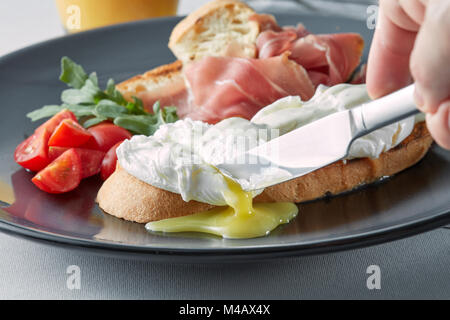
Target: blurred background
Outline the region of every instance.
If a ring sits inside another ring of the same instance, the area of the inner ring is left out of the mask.
[[[209,1],[210,0],[38,0],[0,0],[0,56],[29,45],[35,43],[63,35],[68,33],[77,32],[106,25],[162,16],[185,15]],[[263,12],[269,8],[271,12],[279,11],[290,12],[297,10],[303,11],[338,12],[363,16],[369,4],[376,4],[378,0],[253,0],[249,0],[248,3],[257,10]]]

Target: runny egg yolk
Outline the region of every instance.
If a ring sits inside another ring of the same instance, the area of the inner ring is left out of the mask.
[[[224,197],[228,206],[219,207],[206,211],[186,216],[168,219],[147,223],[146,229],[151,231],[174,232],[199,232],[208,233],[228,238],[251,238],[264,236],[268,234],[279,225],[287,223],[297,215],[298,211],[298,207],[293,203],[288,202],[268,203],[253,203],[251,192],[243,191],[240,185],[231,179],[226,178],[229,189],[224,192]]]

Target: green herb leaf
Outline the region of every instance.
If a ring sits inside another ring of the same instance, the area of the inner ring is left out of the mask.
[[[153,127],[153,123],[155,118],[151,116],[139,115],[126,115],[124,116],[118,117],[114,119],[114,124],[122,127],[136,134],[140,134],[149,136],[153,134],[155,131]]]
[[[89,81],[90,79],[91,83],[93,83],[96,88],[99,88],[98,79],[96,72],[92,72],[89,76]]]
[[[177,121],[178,119],[178,117],[176,113],[177,107],[173,106],[167,106],[166,108],[165,106],[163,110],[165,114],[165,122],[168,123],[172,123]]]
[[[107,83],[106,89],[105,91],[108,96],[112,96],[116,90],[115,87],[115,83],[114,79],[110,78]]]
[[[61,60],[61,71],[60,80],[64,82],[70,86],[76,89],[80,89],[84,84],[88,76],[84,70],[83,67],[77,64],[73,61],[67,57],[63,57]]]
[[[104,99],[99,102],[95,108],[95,114],[99,117],[109,118],[113,119],[117,117],[124,116],[122,115],[127,114],[127,108],[124,107],[120,105],[113,101]]]
[[[85,121],[84,120],[83,127],[87,129],[88,128],[98,124],[102,122],[107,120],[106,118],[98,117],[94,117],[89,119]]]
[[[133,97],[134,102],[128,102],[126,106],[130,114],[140,115],[144,115],[148,114],[144,109],[142,100],[136,97]]]
[[[95,104],[95,101],[94,96],[88,93],[78,89],[67,89],[62,92],[61,97],[62,102],[68,104],[74,105],[81,104]]]
[[[122,95],[115,87],[115,82],[113,79],[109,79],[107,85],[105,92],[107,96],[107,98],[121,105],[125,106],[127,103],[127,102]]]
[[[148,113],[144,108],[143,101],[136,97],[133,97],[133,101],[127,101],[116,87],[113,79],[109,79],[105,91],[101,90],[99,86],[97,74],[94,72],[88,76],[82,67],[71,60],[67,57],[63,57],[61,61],[61,67],[62,69],[60,79],[72,88],[64,90],[61,95],[62,105],[47,105],[26,115],[33,121],[52,116],[64,109],[69,109],[75,114],[77,118],[84,120],[83,126],[87,128],[107,120],[112,121],[116,124],[136,134],[152,135],[162,124],[167,123],[174,122],[178,120],[175,107],[168,107],[162,108],[158,101],[153,106],[153,114]]]
[[[95,109],[96,105],[77,105],[63,104],[62,107],[69,110],[73,112],[77,118],[79,118],[89,116],[95,116]]]
[[[51,117],[56,114],[63,109],[64,109],[62,106],[58,105],[46,105],[41,108],[28,113],[26,116],[32,120],[33,122],[41,119]]]

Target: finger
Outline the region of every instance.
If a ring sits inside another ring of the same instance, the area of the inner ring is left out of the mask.
[[[410,68],[416,87],[416,101],[422,111],[434,113],[442,102],[450,98],[450,69],[448,66],[450,59],[450,43],[448,40],[450,37],[450,2],[444,1],[429,2],[424,22],[421,29],[418,34],[414,48],[411,55]]]
[[[366,83],[369,94],[372,98],[377,98],[402,88],[411,82],[411,77],[409,69],[409,60],[416,36],[416,32],[405,30],[398,26],[389,19],[385,12],[385,5],[382,3],[390,3],[385,1],[381,1],[380,6],[377,26],[369,55]]]
[[[425,15],[425,7],[423,3],[419,0],[399,0],[399,4],[401,8],[402,8],[404,12],[416,25],[416,26],[420,26],[423,22]]]
[[[435,140],[442,148],[450,149],[450,99],[440,105],[438,109],[434,114],[428,113],[426,116],[427,125],[428,129]]]
[[[405,8],[408,8],[412,12],[411,7],[417,0],[408,0],[404,1],[398,0],[380,0],[380,10],[382,9],[388,18],[399,27],[405,30],[410,31],[416,32],[419,30],[420,26],[410,14],[410,12],[405,11]],[[407,3],[403,6],[402,3]]]

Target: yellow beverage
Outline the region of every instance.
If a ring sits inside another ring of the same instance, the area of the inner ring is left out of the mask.
[[[108,25],[138,20],[155,17],[175,15],[177,11],[178,0],[56,0],[56,4],[64,27],[70,32],[77,32]]]

